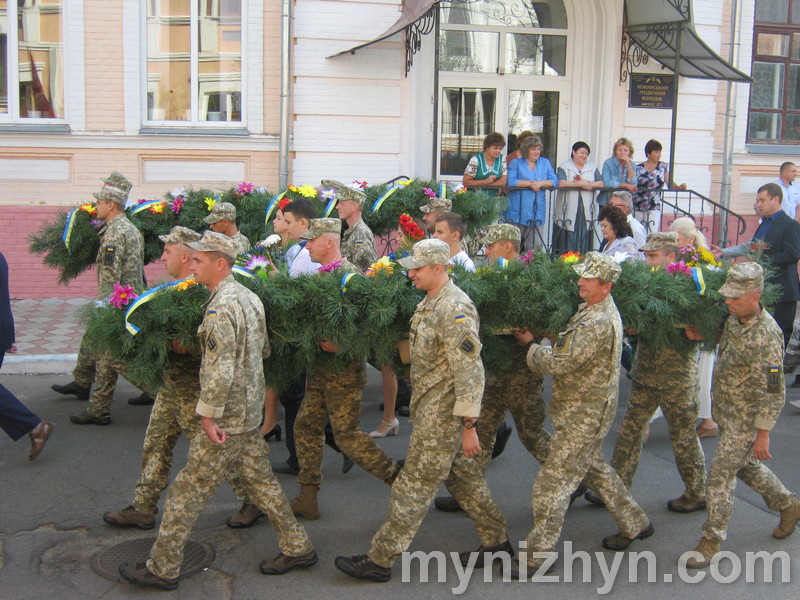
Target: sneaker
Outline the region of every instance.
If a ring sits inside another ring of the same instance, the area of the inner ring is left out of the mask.
[[[85,410],[70,416],[70,421],[75,424],[83,425],[87,424],[106,425],[111,425],[111,420],[110,415],[100,416],[95,415],[87,410]]]
[[[108,512],[103,515],[103,520],[108,524],[119,527],[133,527],[145,530],[153,529],[155,525],[155,515],[146,514],[135,509],[132,504],[119,511]]]
[[[243,503],[240,509],[231,517],[226,520],[227,527],[236,529],[253,527],[260,518],[266,516],[255,504],[247,503]]]
[[[602,542],[603,547],[610,550],[620,551],[628,548],[632,542],[638,539],[644,539],[651,536],[654,532],[654,527],[651,522],[639,533],[639,534],[632,538],[627,537],[620,533],[605,537]]]
[[[146,587],[152,587],[165,590],[175,590],[178,586],[178,579],[169,579],[160,577],[151,572],[147,567],[145,562],[141,562],[134,565],[126,562],[121,564],[119,568],[119,573],[124,579],[133,584]]]
[[[391,568],[381,566],[375,563],[366,555],[356,555],[351,557],[337,556],[334,563],[337,569],[354,578],[378,582],[386,582],[390,580],[391,576]]]
[[[65,385],[55,384],[51,386],[51,389],[56,392],[65,395],[74,395],[81,400],[88,400],[90,393],[90,387],[86,387],[79,385],[77,382],[73,381]]]
[[[307,568],[317,563],[318,559],[317,553],[313,550],[308,553],[297,556],[289,556],[282,553],[278,554],[274,559],[262,561],[260,565],[261,572],[266,575],[280,575],[296,568]]]

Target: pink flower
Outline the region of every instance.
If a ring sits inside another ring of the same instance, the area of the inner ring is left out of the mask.
[[[435,198],[436,194],[432,189],[428,188],[422,188],[422,190],[425,194],[431,198]]]
[[[175,214],[179,214],[183,206],[185,201],[182,196],[177,196],[172,202],[171,207],[171,211]]]
[[[127,306],[130,302],[138,297],[133,287],[129,285],[122,286],[118,283],[113,283],[113,292],[108,297],[108,302],[120,310],[123,306]]]
[[[237,192],[242,195],[250,193],[254,190],[254,184],[246,182],[241,182],[237,187]]]
[[[366,189],[368,185],[367,181],[363,181],[353,180],[353,185],[359,188],[360,189]]]
[[[330,272],[339,267],[343,266],[343,262],[341,259],[329,264],[318,267],[317,270],[319,272]]]
[[[250,271],[257,269],[265,269],[270,263],[270,261],[264,257],[260,256],[254,256],[245,264],[245,268]]]
[[[666,268],[666,272],[673,274],[683,274],[691,277],[692,273],[691,268],[686,265],[684,261],[681,261],[677,263],[670,263]]]
[[[149,201],[148,199],[138,199],[137,201],[137,205],[140,205],[145,203]]]
[[[528,263],[532,260],[533,256],[533,252],[532,250],[528,250],[525,255],[520,255],[517,259],[517,261]]]

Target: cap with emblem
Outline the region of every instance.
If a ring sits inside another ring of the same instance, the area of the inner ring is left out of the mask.
[[[621,267],[611,256],[592,251],[586,254],[585,260],[573,266],[574,271],[583,278],[588,279],[600,279],[612,283],[616,282],[621,272]]]
[[[315,239],[326,233],[341,235],[341,230],[342,224],[340,219],[336,218],[318,218],[309,220],[309,227],[307,231],[299,236],[302,239]]]
[[[450,258],[450,249],[448,244],[438,239],[427,239],[420,241],[414,245],[409,256],[397,260],[405,269],[417,269],[426,265],[433,265],[438,264],[447,265]]]
[[[336,193],[336,197],[338,201],[344,201],[348,200],[356,202],[362,207],[365,205],[367,198],[365,194],[359,189],[352,188],[338,181],[326,179],[321,181],[321,184],[324,189],[333,189]]]
[[[228,220],[234,222],[236,221],[236,207],[230,203],[224,202],[215,204],[208,215],[204,218],[204,222],[211,224],[216,223],[222,220]]]
[[[422,213],[437,212],[450,212],[452,209],[452,201],[448,199],[444,199],[437,197],[429,197],[427,204],[421,206],[420,209]]]
[[[487,246],[501,240],[521,241],[521,234],[520,230],[517,226],[506,223],[489,226],[485,235],[479,239],[479,243]]]
[[[678,241],[677,232],[655,232],[648,235],[646,244],[639,249],[643,252],[656,251],[666,248],[674,248],[678,246]]]
[[[198,233],[188,228],[181,226],[176,226],[171,229],[169,233],[165,235],[160,235],[159,238],[164,244],[179,244],[188,245],[189,243],[198,241],[202,236]]]
[[[239,251],[239,247],[236,241],[225,235],[217,233],[207,230],[199,240],[185,244],[193,250],[204,252],[218,252],[234,259],[238,256]]]
[[[735,264],[731,267],[726,276],[726,282],[719,290],[720,294],[728,298],[737,298],[749,291],[755,289],[759,289],[763,287],[763,268],[757,263],[749,262]]]
[[[132,183],[119,171],[114,171],[106,178],[101,178],[101,181],[107,184],[117,188],[125,192],[126,194],[129,193],[132,187]]]
[[[98,200],[110,201],[114,203],[120,208],[124,208],[127,200],[127,194],[125,191],[115,187],[109,186],[101,188],[100,192],[93,193],[93,196]]]

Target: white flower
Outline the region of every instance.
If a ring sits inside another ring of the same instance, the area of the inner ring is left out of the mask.
[[[267,190],[266,187],[260,187],[255,190],[259,193],[266,193]]]
[[[460,192],[459,191],[464,188],[463,184],[459,182],[460,183],[453,183],[449,184],[449,189],[454,193]]]
[[[277,234],[273,234],[264,239],[263,245],[268,248],[273,246],[281,241],[281,236]]]
[[[179,196],[185,196],[187,192],[187,190],[184,186],[180,188],[174,188],[170,193],[173,198],[175,198]]]
[[[617,263],[621,263],[626,261],[629,257],[629,254],[625,252],[615,252],[612,257]]]

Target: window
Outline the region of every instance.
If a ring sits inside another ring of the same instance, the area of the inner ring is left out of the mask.
[[[0,0],[0,120],[26,120],[64,119],[63,32],[62,0]]]
[[[754,43],[748,131],[748,141],[758,143],[800,143],[800,0],[756,0]]]
[[[146,110],[145,120],[157,124],[179,124],[196,125],[212,122],[216,125],[231,123],[239,124],[243,121],[242,80],[242,0],[149,0],[146,4],[147,63],[144,105]]]

